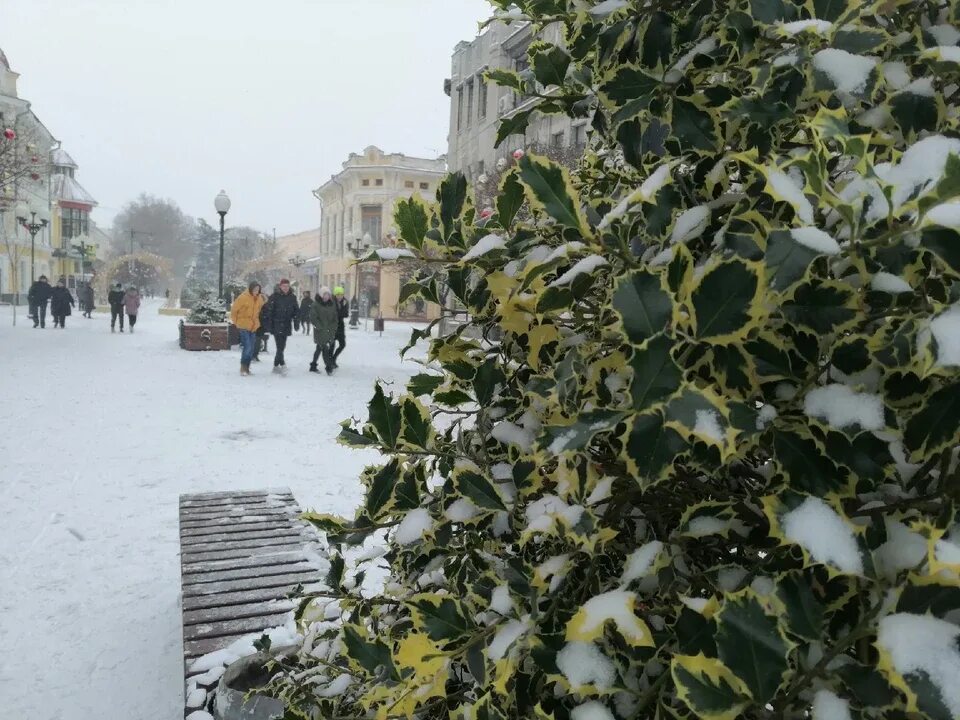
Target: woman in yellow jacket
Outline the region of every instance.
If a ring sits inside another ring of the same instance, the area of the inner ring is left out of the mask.
[[[231,308],[231,320],[238,329],[242,351],[241,358],[241,376],[247,376],[251,375],[249,367],[254,353],[257,331],[260,325],[260,312],[266,300],[261,293],[261,287],[259,283],[251,282],[247,291],[238,296],[234,301]]]

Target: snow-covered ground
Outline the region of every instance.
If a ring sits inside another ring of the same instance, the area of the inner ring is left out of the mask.
[[[309,337],[294,335],[288,345],[286,378],[270,375],[272,354],[254,367],[254,378],[239,377],[239,352],[191,353],[177,347],[177,318],[160,316],[154,303],[144,308],[134,335],[109,333],[109,319],[97,313],[91,321],[73,314],[65,330],[35,330],[23,318],[12,328],[10,307],[0,307],[0,409],[6,425],[0,432],[0,702],[3,717],[37,720],[89,720],[100,717],[169,720],[182,715],[182,676],[179,589],[178,497],[181,493],[289,486],[303,507],[351,515],[361,496],[358,472],[377,456],[337,446],[338,422],[352,415],[363,418],[375,378],[403,382],[420,367],[399,359],[399,350],[409,338],[410,326],[389,323],[383,338],[373,332],[349,331],[340,370],[331,378],[306,372],[314,345]]]

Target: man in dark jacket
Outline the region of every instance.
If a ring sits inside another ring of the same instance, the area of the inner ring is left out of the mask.
[[[312,332],[311,313],[313,299],[309,290],[303,291],[303,297],[300,304],[300,312],[299,319],[302,331],[304,335],[308,335]]]
[[[52,293],[52,289],[45,275],[41,275],[39,279],[32,284],[28,293],[28,301],[30,314],[34,322],[34,328],[45,328],[45,323],[47,304],[51,297]]]
[[[111,332],[114,333],[117,319],[119,319],[120,333],[124,333],[124,298],[125,294],[123,288],[122,283],[116,283],[107,296],[111,311]]]
[[[54,327],[65,328],[65,318],[73,313],[71,309],[75,304],[75,300],[66,285],[66,279],[62,277],[58,281],[57,286],[52,289],[51,298],[51,311],[54,321]]]
[[[333,355],[333,368],[338,367],[336,360],[345,348],[346,344],[345,322],[350,313],[349,302],[345,299],[344,287],[336,286],[333,292],[334,302],[337,308],[338,314],[338,324],[336,336],[337,347]]]
[[[92,313],[95,308],[95,290],[90,282],[84,284],[79,293],[81,297],[83,310],[83,315],[89,319],[92,318]]]
[[[269,332],[274,336],[276,348],[274,364],[274,373],[280,373],[285,372],[285,365],[284,352],[286,347],[287,339],[293,332],[293,321],[299,315],[300,307],[296,295],[292,293],[289,280],[282,278],[278,288],[270,298],[268,302],[269,314]]]

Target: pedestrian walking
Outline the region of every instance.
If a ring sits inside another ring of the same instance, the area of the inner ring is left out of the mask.
[[[274,373],[285,373],[285,361],[284,354],[288,337],[293,334],[293,321],[298,317],[300,309],[296,296],[291,290],[290,281],[284,278],[280,282],[278,288],[270,298],[267,304],[269,311],[269,329],[275,340],[276,350],[274,361]]]
[[[318,360],[322,353],[327,375],[331,375],[335,367],[334,358],[334,343],[336,339],[339,313],[331,292],[328,287],[322,287],[319,294],[312,307],[311,321],[314,328],[314,337],[316,348],[310,368],[310,372],[318,372]]]
[[[111,332],[115,334],[117,320],[119,319],[120,332],[124,334],[124,307],[125,293],[123,289],[122,284],[118,282],[111,290],[108,295],[108,301],[111,311]]]
[[[338,368],[337,359],[346,347],[346,341],[345,324],[350,312],[349,303],[346,299],[343,287],[337,286],[333,290],[334,300],[337,307],[338,315],[338,323],[336,335],[336,340],[337,346],[334,352],[333,359],[333,367]]]
[[[78,294],[82,294],[84,314],[83,315],[89,319],[93,317],[91,315],[95,308],[95,290],[90,282],[85,283]]]
[[[57,286],[52,289],[51,298],[51,311],[54,321],[54,327],[65,328],[65,321],[66,317],[72,314],[72,309],[75,305],[75,300],[67,287],[65,277],[58,280]]]
[[[129,331],[133,335],[135,325],[137,321],[138,312],[141,304],[141,298],[139,292],[135,286],[130,286],[124,296],[123,304],[128,318]]]
[[[270,315],[269,298],[261,294],[264,301],[260,311],[259,318],[260,325],[256,332],[256,341],[252,361],[259,363],[260,361],[259,354],[268,352],[269,334],[271,332],[270,323]],[[274,292],[278,291],[275,285]]]
[[[47,304],[51,297],[53,289],[49,284],[47,277],[43,274],[32,284],[28,292],[28,302],[30,315],[34,323],[34,328],[45,328],[45,321],[47,308]]]
[[[299,319],[302,332],[305,335],[309,335],[312,330],[311,316],[311,312],[313,301],[310,291],[308,290],[303,292],[303,297],[300,302],[300,308]]]
[[[231,308],[231,322],[238,328],[241,346],[242,347],[240,376],[250,376],[250,364],[253,358],[255,344],[257,340],[256,333],[260,326],[260,315],[264,302],[259,283],[251,282],[246,292],[240,294],[233,302]]]

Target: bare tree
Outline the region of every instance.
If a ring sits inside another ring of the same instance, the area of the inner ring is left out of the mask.
[[[187,266],[195,257],[197,249],[192,241],[196,231],[194,221],[182,212],[174,201],[142,193],[137,199],[126,204],[114,220],[113,255],[118,256],[146,252],[166,258],[170,261],[175,279],[179,281],[185,277]]]
[[[13,127],[0,129],[0,194],[0,198],[11,203],[22,196],[23,191],[33,185],[45,182],[50,173],[49,150],[52,139],[30,112],[26,111],[19,114]]]

